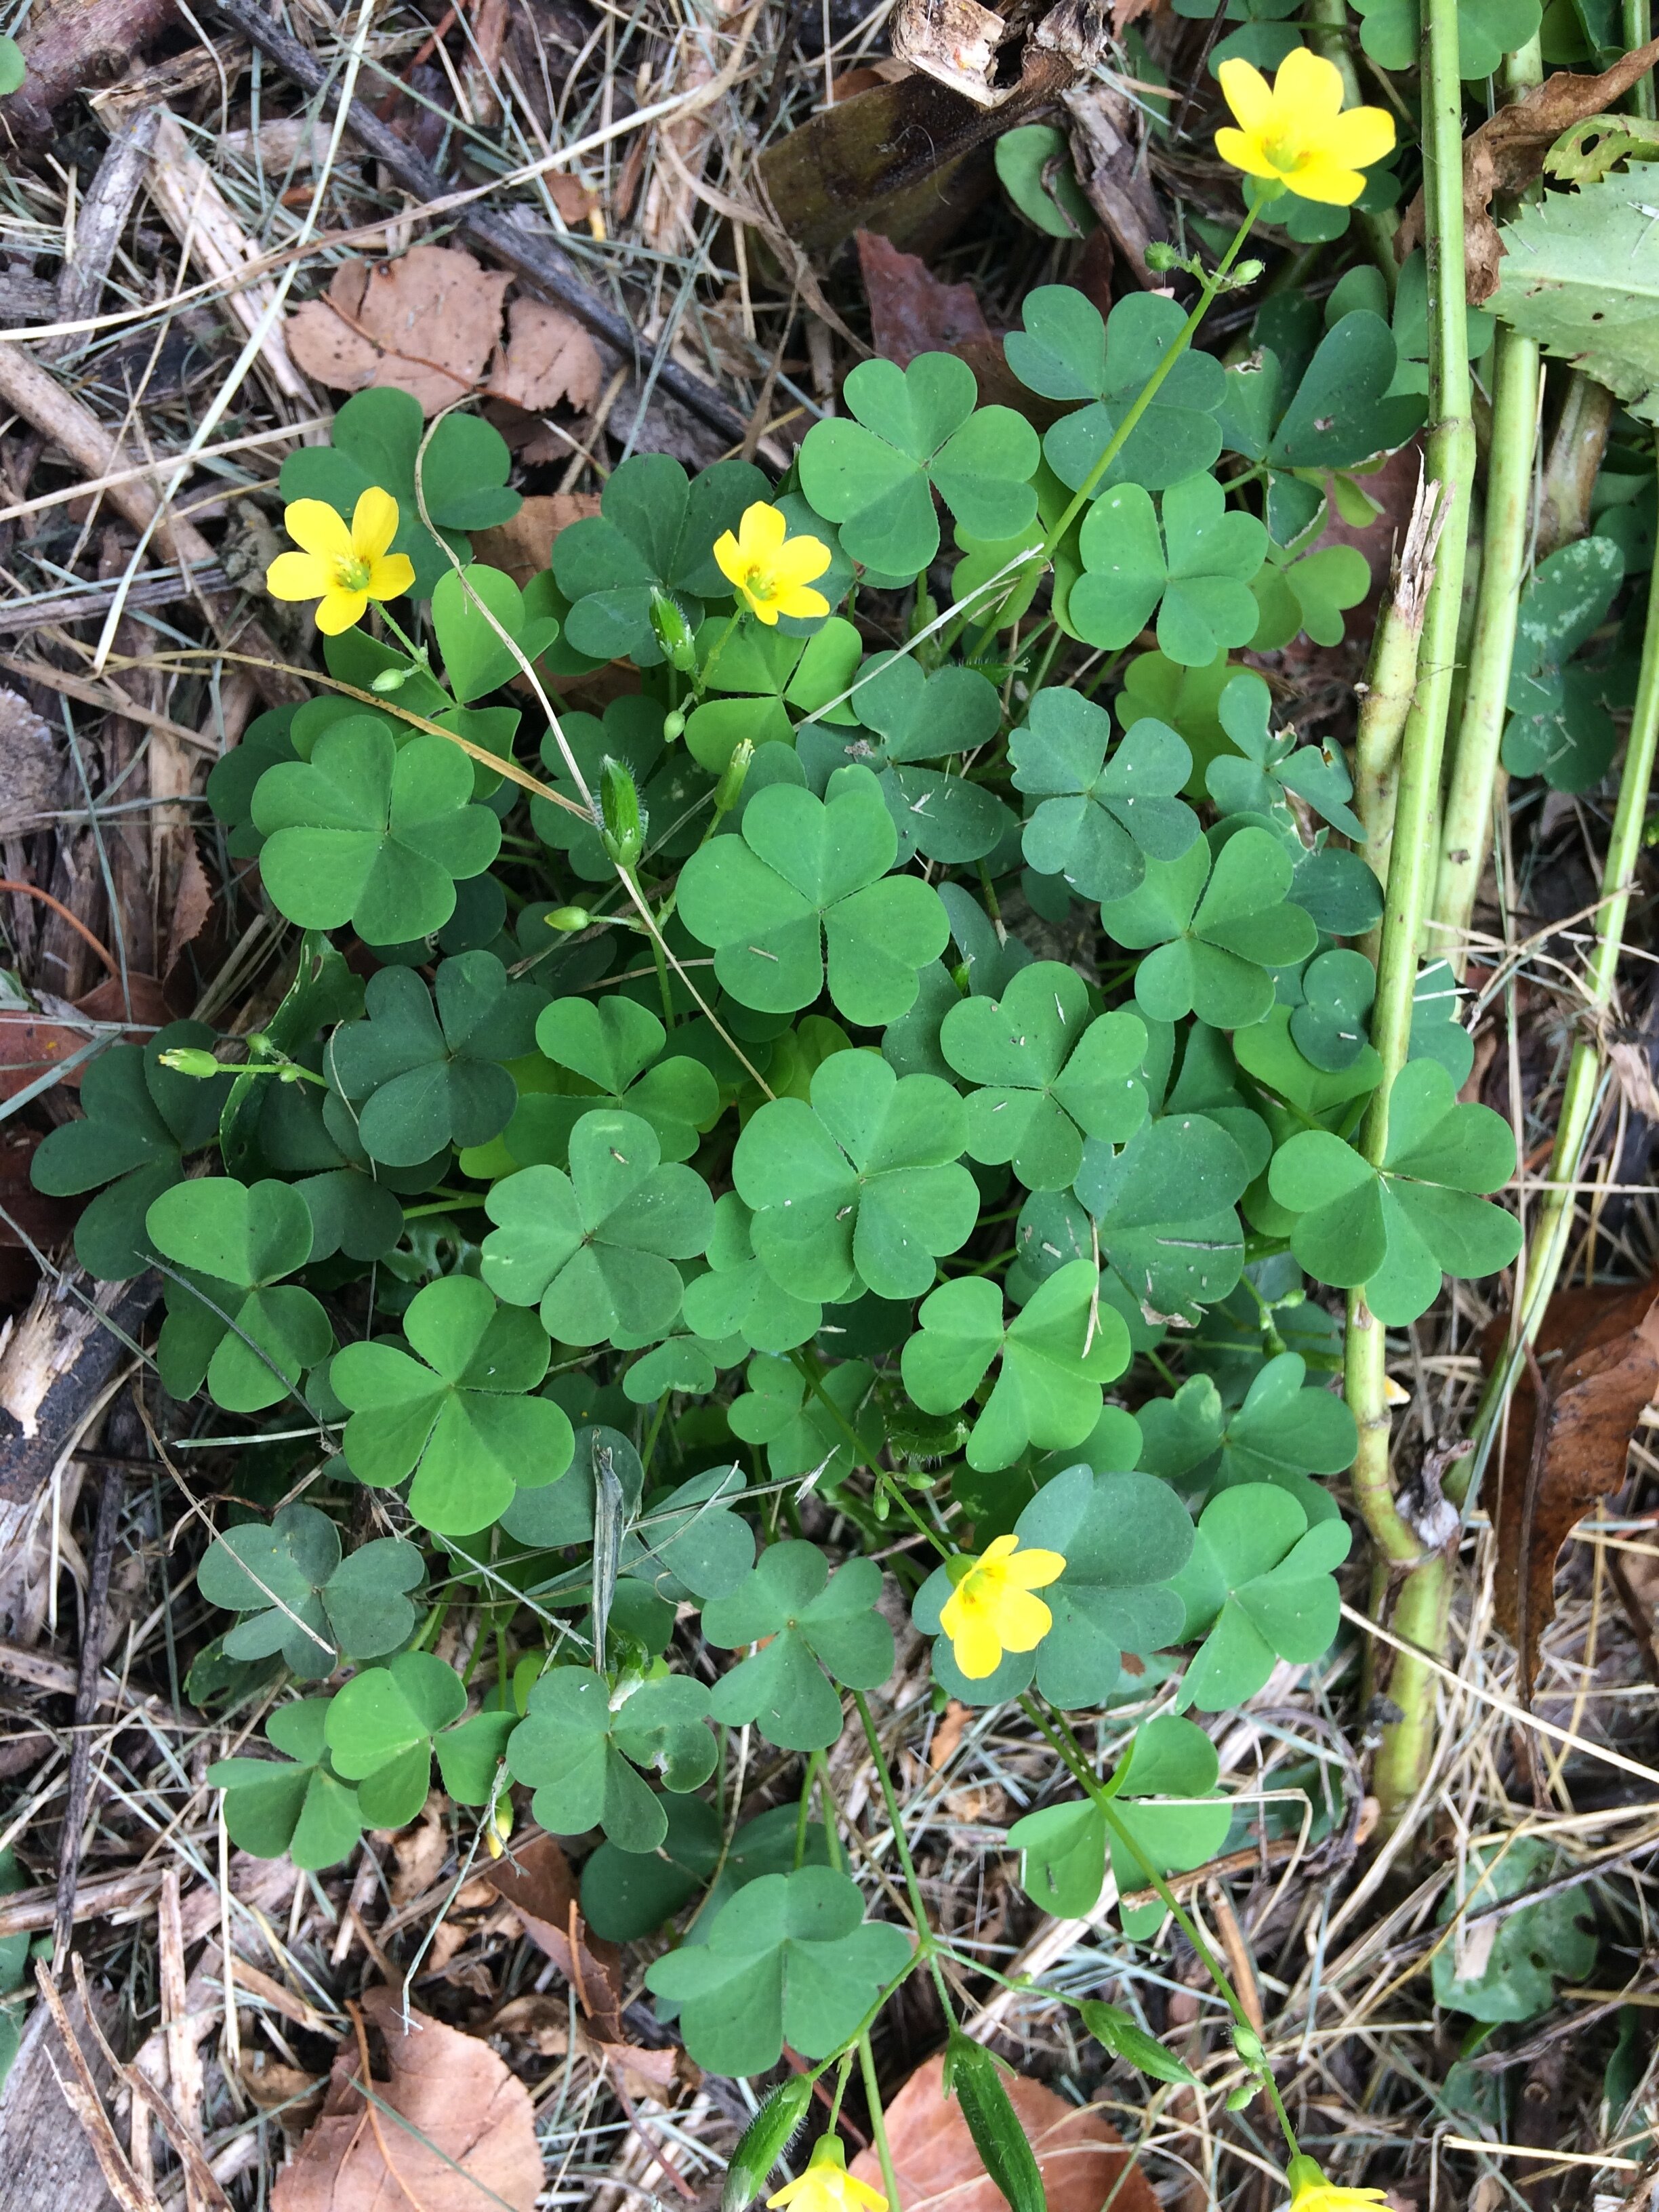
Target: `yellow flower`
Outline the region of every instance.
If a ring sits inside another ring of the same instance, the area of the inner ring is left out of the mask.
[[[1220,130],[1214,139],[1223,160],[1252,177],[1272,181],[1301,198],[1344,207],[1356,201],[1366,184],[1362,171],[1393,150],[1396,139],[1393,118],[1383,110],[1364,106],[1342,112],[1343,79],[1334,64],[1305,48],[1296,48],[1284,59],[1272,86],[1249,62],[1236,58],[1222,62],[1218,73],[1224,95],[1240,128]]]
[[[316,620],[319,629],[331,636],[349,629],[361,619],[370,600],[386,600],[408,592],[415,579],[409,557],[388,551],[398,527],[398,507],[392,496],[378,487],[366,489],[358,499],[349,526],[330,504],[318,500],[301,500],[285,507],[283,525],[301,550],[281,554],[270,565],[266,576],[267,589],[278,599],[299,602],[317,599]]]
[[[823,543],[807,535],[789,539],[786,518],[777,507],[758,501],[744,510],[736,536],[728,529],[712,548],[716,563],[751,611],[765,626],[775,626],[781,614],[798,618],[822,616],[830,611],[826,597],[808,586],[830,566],[831,552]]]
[[[1292,2158],[1287,2173],[1291,2190],[1291,2212],[1376,2212],[1376,2209],[1387,2203],[1386,2193],[1381,2190],[1346,2187],[1328,2182],[1316,2161],[1303,2154]]]
[[[1018,1553],[1016,1535],[996,1537],[982,1556],[962,1554],[949,1563],[955,1588],[941,1610],[941,1628],[951,1638],[957,1666],[968,1680],[982,1680],[994,1673],[1006,1651],[1024,1652],[1035,1649],[1054,1626],[1049,1607],[1030,1593],[1054,1582],[1065,1570],[1066,1559],[1056,1552],[1035,1548]]]
[[[838,2136],[830,2136],[819,2139],[804,2172],[765,2200],[769,2208],[793,2208],[793,2212],[888,2212],[888,2199],[878,2190],[845,2171],[845,2150]]]

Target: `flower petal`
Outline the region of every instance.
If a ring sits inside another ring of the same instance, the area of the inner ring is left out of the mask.
[[[1238,56],[1222,61],[1217,73],[1223,94],[1236,120],[1247,131],[1257,131],[1267,123],[1273,107],[1273,93],[1266,79],[1255,66]]]
[[[1342,112],[1324,140],[1325,149],[1335,160],[1354,168],[1364,168],[1382,159],[1395,149],[1396,135],[1394,118],[1387,111],[1372,107],[1361,107]]]
[[[326,501],[307,499],[290,503],[284,510],[283,521],[289,534],[305,552],[329,559],[350,559],[353,555],[352,536],[344,520]]]
[[[1351,206],[1364,189],[1365,179],[1360,172],[1343,167],[1327,155],[1320,155],[1285,178],[1286,186],[1294,196],[1322,204]]]
[[[304,551],[283,552],[270,564],[266,574],[266,587],[273,597],[284,601],[304,601],[319,598],[331,587],[332,567],[318,556]]]
[[[805,585],[787,584],[781,587],[774,601],[777,612],[793,618],[802,619],[828,615],[830,605],[824,595]]]
[[[713,556],[722,574],[735,586],[739,584],[747,567],[737,537],[728,529],[715,542],[713,547]]]
[[[814,538],[804,537],[788,540],[773,556],[772,568],[781,587],[812,582],[830,567],[831,557],[830,549]]]
[[[1273,99],[1279,118],[1299,134],[1337,116],[1340,109],[1345,89],[1341,73],[1334,63],[1304,46],[1292,49],[1278,69],[1273,85]]]
[[[385,553],[376,557],[371,562],[367,590],[369,597],[376,600],[386,600],[404,595],[411,590],[415,579],[412,563],[406,555]]]
[[[996,1537],[987,1547],[981,1558],[987,1562],[1005,1559],[1011,1556],[1018,1547],[1018,1540],[1016,1534],[1008,1534]]]
[[[1029,1550],[1022,1548],[1008,1561],[1005,1571],[1007,1583],[1016,1588],[1029,1590],[1044,1587],[1056,1580],[1064,1572],[1066,1563],[1064,1555],[1054,1551],[1034,1547]]]
[[[1264,179],[1276,178],[1281,173],[1262,154],[1256,138],[1242,131],[1223,128],[1215,133],[1214,141],[1218,153],[1224,161],[1244,173]]]
[[[349,592],[332,584],[323,594],[316,610],[315,618],[319,630],[328,635],[338,635],[349,629],[360,621],[369,602],[367,592]]]
[[[951,1638],[956,1664],[967,1680],[981,1680],[994,1674],[1001,1661],[1003,1646],[995,1630],[981,1618],[970,1617],[963,1620]]]
[[[787,532],[787,520],[779,508],[764,502],[754,502],[743,514],[739,526],[738,539],[747,559],[766,561],[783,545]]]
[[[1034,1650],[1054,1626],[1050,1608],[1041,1600],[1019,1589],[1006,1586],[999,1593],[994,1609],[994,1637],[1006,1651],[1023,1652]]]
[[[353,544],[358,556],[372,564],[387,552],[398,531],[399,513],[397,501],[379,486],[368,488],[358,498],[353,514],[350,533]]]

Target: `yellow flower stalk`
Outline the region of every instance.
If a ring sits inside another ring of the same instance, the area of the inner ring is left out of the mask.
[[[1217,150],[1229,165],[1301,198],[1330,205],[1350,206],[1364,189],[1364,169],[1393,151],[1395,142],[1395,121],[1386,111],[1364,106],[1342,112],[1343,79],[1334,63],[1305,48],[1296,48],[1285,58],[1271,85],[1250,63],[1235,57],[1221,63],[1218,74],[1222,90],[1239,128],[1224,128],[1214,134]]]
[[[941,1629],[951,1638],[957,1665],[968,1680],[982,1680],[994,1673],[1006,1652],[1023,1653],[1035,1649],[1054,1626],[1050,1607],[1030,1593],[1057,1580],[1066,1564],[1062,1554],[1037,1547],[1020,1552],[1016,1535],[996,1537],[982,1555],[960,1554],[949,1565],[956,1586],[940,1612]]]
[[[789,538],[787,520],[779,508],[757,501],[744,511],[736,534],[727,530],[712,548],[716,563],[751,612],[765,625],[775,627],[781,615],[800,618],[828,615],[828,599],[809,586],[829,568],[832,557],[829,546],[810,535]]]
[[[805,2172],[766,2199],[768,2208],[793,2208],[793,2212],[888,2212],[888,2198],[880,2191],[846,2171],[844,2147],[838,2136],[826,2136],[815,2145]]]
[[[266,586],[275,599],[295,602],[317,600],[316,623],[324,635],[338,635],[359,623],[370,601],[388,600],[408,592],[415,579],[409,557],[388,550],[398,528],[398,506],[392,495],[377,487],[366,489],[357,500],[349,526],[326,501],[300,500],[285,507],[284,526],[301,550],[281,554],[267,569]]]
[[[1300,2154],[1291,2160],[1287,2177],[1291,2187],[1291,2212],[1375,2212],[1388,2201],[1382,2190],[1346,2187],[1329,2182],[1315,2160]]]

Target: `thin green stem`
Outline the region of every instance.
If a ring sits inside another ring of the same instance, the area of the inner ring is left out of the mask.
[[[869,2034],[867,2029],[859,2037],[858,2050],[872,2130],[890,2212],[899,2212],[901,2196],[887,2132]]]
[[[848,1442],[855,1464],[864,1466],[887,1495],[944,1559],[952,1556],[951,1547],[919,1513],[888,1471],[879,1466],[868,1447],[829,1394],[815,1359],[808,1351],[796,1350],[788,1356]]]
[[[919,1953],[925,1957],[936,1988],[948,2027],[953,2030],[957,2025],[955,2011],[939,1961],[925,1901],[907,1838],[890,1771],[864,1693],[854,1690],[854,1698],[878,1779],[917,1928]]]

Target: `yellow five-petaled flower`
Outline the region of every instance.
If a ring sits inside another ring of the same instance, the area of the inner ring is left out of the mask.
[[[1291,2160],[1287,2176],[1291,2188],[1291,2212],[1375,2212],[1388,2201],[1382,2190],[1341,2186],[1328,2180],[1315,2159],[1299,2154]]]
[[[299,602],[317,599],[316,619],[319,630],[331,636],[349,629],[360,620],[371,600],[384,601],[409,592],[415,573],[408,556],[389,551],[398,526],[398,504],[390,494],[377,487],[366,489],[358,498],[349,526],[326,501],[307,499],[290,503],[284,511],[284,526],[301,550],[281,554],[267,569],[266,587],[276,599]]]
[[[715,543],[713,550],[716,563],[750,610],[763,625],[775,627],[780,617],[810,617],[829,614],[829,600],[810,585],[829,568],[832,556],[829,547],[812,536],[788,537],[787,519],[777,507],[758,501],[744,511],[736,535],[728,529]]]
[[[941,1628],[951,1639],[956,1664],[969,1680],[981,1680],[994,1673],[1005,1653],[1032,1651],[1054,1626],[1050,1607],[1030,1593],[1055,1581],[1066,1566],[1063,1554],[1039,1548],[1020,1551],[1017,1536],[1007,1534],[994,1539],[982,1555],[958,1554],[947,1566],[955,1586],[940,1614]]]
[[[1299,46],[1285,58],[1272,86],[1251,64],[1237,57],[1222,62],[1218,73],[1222,91],[1240,128],[1222,128],[1215,136],[1216,149],[1229,165],[1304,198],[1332,205],[1351,206],[1364,188],[1364,169],[1392,151],[1395,143],[1395,121],[1386,111],[1364,106],[1342,112],[1343,79],[1334,63]]]
[[[888,2199],[881,2192],[845,2170],[844,2149],[838,2136],[826,2136],[815,2145],[809,2162],[803,2172],[766,2199],[768,2208],[792,2208],[792,2212],[888,2212]]]

